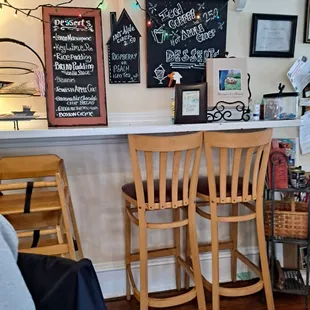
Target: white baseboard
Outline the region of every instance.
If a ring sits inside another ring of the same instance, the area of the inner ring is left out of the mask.
[[[126,294],[126,289],[125,266],[124,262],[115,262],[113,263],[103,263],[94,265],[100,283],[104,298],[111,298],[125,296]],[[154,292],[172,290],[176,288],[175,283],[175,265],[173,257],[151,260],[148,267],[149,276],[149,292]],[[227,282],[231,281],[230,268],[230,251],[220,251],[220,282]],[[200,256],[201,260],[201,266],[203,274],[208,280],[212,280],[211,272],[212,268],[211,253],[205,253]],[[259,252],[257,247],[250,247],[246,248],[240,248],[239,250],[256,264],[258,263],[258,254]],[[132,267],[133,274],[137,285],[139,287],[139,263],[134,263]],[[250,271],[247,266],[238,261],[238,273]]]

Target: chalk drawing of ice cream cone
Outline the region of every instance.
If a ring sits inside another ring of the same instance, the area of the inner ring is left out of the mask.
[[[159,84],[163,84],[163,81],[168,77],[166,76],[165,75],[165,69],[162,65],[161,63],[161,65],[157,67],[154,71],[155,74],[154,78],[158,80],[159,82]]]

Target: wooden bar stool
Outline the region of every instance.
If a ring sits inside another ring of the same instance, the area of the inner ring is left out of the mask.
[[[274,310],[274,303],[269,271],[264,230],[263,215],[263,203],[264,185],[272,135],[272,129],[251,132],[204,132],[204,139],[208,178],[199,179],[197,196],[210,205],[211,214],[204,212],[198,206],[197,213],[203,217],[211,221],[211,245],[199,245],[200,253],[212,250],[212,284],[205,279],[203,281],[206,288],[212,291],[213,310],[220,310],[220,296],[236,297],[254,294],[264,288],[267,302],[268,310]],[[240,288],[224,288],[219,285],[219,250],[231,249],[231,264],[232,280],[236,282],[237,264],[237,258],[246,265],[261,279],[257,283],[251,286]],[[238,223],[256,219],[256,227],[258,239],[261,270],[245,256],[238,251]],[[231,223],[231,242],[218,242],[218,223]],[[218,216],[218,205],[232,205],[232,216]],[[250,209],[250,214],[244,215],[238,215],[239,203]],[[230,175],[228,164],[232,158],[232,172]],[[215,176],[215,167],[219,164],[219,176]]]
[[[19,238],[19,252],[60,256],[66,257],[77,260],[76,249],[81,259],[83,255],[72,204],[65,167],[62,159],[55,155],[42,155],[38,156],[5,157],[0,159],[0,200],[0,214],[6,217],[15,229]],[[74,242],[76,239],[76,247]]]
[[[195,204],[202,143],[202,133],[197,133],[186,135],[167,137],[137,136],[129,135],[129,145],[134,177],[134,183],[123,185],[122,194],[125,200],[125,228],[126,254],[127,300],[131,299],[131,285],[135,296],[140,302],[140,309],[145,310],[149,307],[165,308],[183,304],[197,297],[199,309],[206,309],[206,305],[200,267],[195,220]],[[184,294],[175,297],[163,299],[149,298],[148,293],[148,259],[170,256],[176,256],[176,276],[177,288],[181,289],[181,280],[180,267],[185,266],[185,262],[180,256],[180,228],[188,225],[193,267],[193,271],[187,269],[186,271],[194,275],[195,288]],[[174,247],[159,250],[147,251],[147,229],[174,229]],[[146,213],[165,209],[173,210],[173,221],[165,223],[151,223],[146,221]],[[131,253],[131,221],[139,227],[139,252]],[[133,261],[140,261],[140,293],[136,287],[130,265]],[[137,152],[143,152],[145,160],[146,181],[142,181],[142,164]],[[172,174],[172,179],[167,179],[168,157],[171,153],[173,157]],[[188,211],[188,218],[180,220],[180,211],[181,207]],[[158,169],[154,169],[157,163],[154,155],[158,155],[159,160]],[[179,173],[183,171],[183,178],[179,182]],[[185,155],[184,165],[181,160],[182,155]],[[159,172],[159,180],[155,176],[155,172]]]

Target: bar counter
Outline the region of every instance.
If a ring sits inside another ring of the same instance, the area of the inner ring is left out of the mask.
[[[198,124],[175,125],[166,122],[149,124],[141,122],[137,123],[112,124],[105,127],[72,127],[28,130],[8,131],[0,131],[0,140],[33,139],[48,138],[63,138],[92,137],[115,136],[134,134],[149,134],[172,133],[179,133],[201,131],[239,130],[246,129],[271,128],[279,128],[300,127],[302,124],[302,120],[296,120],[268,121],[233,122]]]

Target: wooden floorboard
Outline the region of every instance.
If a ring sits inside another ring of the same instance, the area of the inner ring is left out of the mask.
[[[231,298],[221,297],[221,310],[265,310],[267,309],[263,299],[263,293],[259,293],[254,295],[246,297],[238,298]],[[280,294],[275,294],[275,302],[276,310],[305,310],[305,297],[292,295]],[[121,298],[113,300],[108,300],[106,304],[108,310],[139,310],[139,304],[133,296],[130,302],[125,299],[126,298]],[[166,308],[173,310],[197,310],[197,304],[195,300],[187,304],[178,307]],[[170,292],[151,294],[152,297],[170,297],[178,294],[179,292],[173,291],[175,292]],[[211,296],[209,292],[207,292],[206,295],[208,310],[212,310]],[[155,310],[155,308],[148,308],[151,310]],[[233,285],[229,285],[230,287]]]

